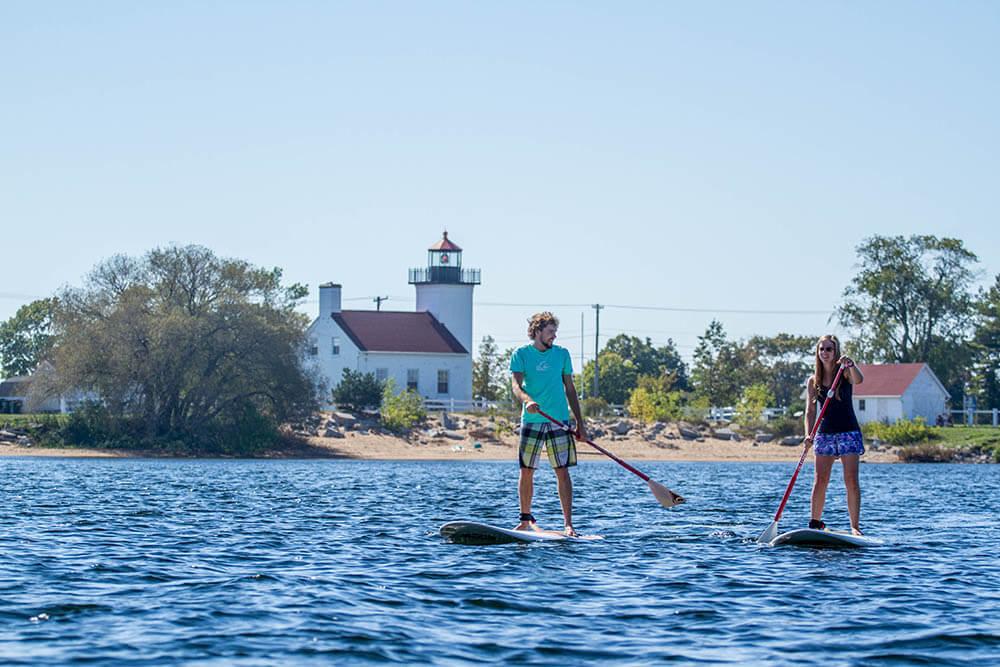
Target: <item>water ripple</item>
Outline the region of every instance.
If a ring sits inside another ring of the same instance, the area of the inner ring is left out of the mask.
[[[788,464],[649,463],[650,473],[686,494],[690,504],[664,512],[640,483],[611,463],[587,461],[574,472],[577,528],[607,536],[603,542],[468,546],[446,543],[436,534],[437,525],[464,516],[512,526],[517,513],[516,466],[498,463],[310,461],[192,461],[5,459],[0,462],[0,547],[0,662],[7,664],[367,664],[393,662],[420,664],[725,664],[969,665],[993,662],[1000,653],[1000,571],[997,561],[1000,466],[864,466],[864,526],[886,544],[867,550],[766,548],[754,540],[768,523],[790,473]],[[536,514],[546,526],[561,522],[551,471],[541,470],[536,481]],[[783,525],[804,524],[808,507],[808,471],[785,513]],[[833,484],[828,502],[828,523],[845,524],[843,489]]]

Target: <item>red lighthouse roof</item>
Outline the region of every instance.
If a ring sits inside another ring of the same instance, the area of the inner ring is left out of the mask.
[[[428,249],[432,251],[461,251],[461,248],[449,240],[447,231],[443,231],[443,238]]]

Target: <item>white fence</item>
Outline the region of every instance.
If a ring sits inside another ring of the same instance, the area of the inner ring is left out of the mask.
[[[449,399],[433,399],[425,398],[423,401],[424,408],[428,411],[469,412],[485,412],[491,409],[502,411],[511,411],[515,410],[513,404],[505,401],[490,401],[485,399],[459,400],[453,398]]]
[[[994,428],[1000,426],[1000,409],[994,408],[990,410],[975,410],[971,409],[963,410],[951,410],[952,420],[955,423],[964,423],[968,426],[979,425],[992,425]]]
[[[520,412],[520,406],[508,401],[492,401],[484,399],[463,400],[451,399],[437,399],[423,398],[424,409],[430,412],[438,411],[457,412],[485,412],[492,409],[502,412]],[[695,408],[683,408],[683,414],[686,419],[721,421],[726,422],[735,419],[736,411],[734,407],[705,409]],[[769,421],[777,417],[787,414],[787,408],[765,408],[762,415],[765,421]],[[607,409],[609,414],[621,417],[629,417],[627,406],[622,405],[608,404]]]

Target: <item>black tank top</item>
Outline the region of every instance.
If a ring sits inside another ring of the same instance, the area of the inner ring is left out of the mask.
[[[825,413],[818,432],[825,434],[836,434],[861,430],[853,409],[853,385],[842,378],[839,388],[839,401],[836,396],[827,399],[827,393],[829,387],[820,386],[817,398],[817,416],[822,409],[824,400],[829,400],[830,404]]]

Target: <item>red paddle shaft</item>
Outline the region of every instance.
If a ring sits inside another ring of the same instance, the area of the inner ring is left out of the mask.
[[[813,439],[818,431],[821,422],[839,383],[845,368],[844,366],[840,366],[836,374],[831,387],[824,402],[820,412],[815,421],[808,438]],[[804,463],[808,450],[808,446],[804,446],[796,469],[789,482],[780,504],[774,517],[774,523],[778,522],[792,491],[798,475]]]
[[[609,451],[589,440],[583,440],[589,445],[593,447],[603,454],[607,456],[623,467],[639,477],[645,481],[650,482],[650,477]],[[540,409],[537,413],[555,424],[560,426],[572,432],[574,431],[568,424],[555,419]]]

